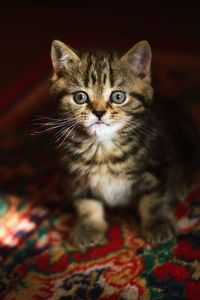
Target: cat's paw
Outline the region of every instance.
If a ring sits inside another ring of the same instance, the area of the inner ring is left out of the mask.
[[[96,227],[93,225],[89,223],[79,222],[74,228],[71,235],[71,238],[76,247],[77,247],[81,250],[83,250],[87,248],[95,245],[100,243],[105,237],[105,230],[101,228]]]
[[[166,242],[174,237],[176,231],[174,223],[169,219],[165,219],[167,220],[156,220],[152,223],[147,226],[143,226],[142,230],[142,234],[146,240],[146,241],[155,245],[157,244]]]

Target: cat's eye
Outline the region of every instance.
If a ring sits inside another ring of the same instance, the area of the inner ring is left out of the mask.
[[[110,101],[117,104],[121,104],[126,100],[126,96],[125,92],[119,91],[116,91],[112,92],[112,93],[110,97]]]
[[[88,95],[86,95],[88,94],[82,91],[79,91],[75,93],[74,96],[74,101],[78,104],[82,104],[86,103],[89,99]]]

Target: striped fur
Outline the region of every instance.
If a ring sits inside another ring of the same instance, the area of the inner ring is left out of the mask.
[[[123,206],[129,204],[138,215],[141,228],[141,233],[149,242],[160,242],[170,238],[174,231],[174,223],[169,204],[171,200],[176,199],[186,192],[192,179],[188,177],[188,170],[192,171],[194,164],[194,141],[190,135],[185,136],[185,126],[175,124],[173,119],[174,109],[163,102],[153,101],[153,92],[150,73],[151,51],[149,44],[145,41],[137,44],[126,54],[121,58],[115,54],[97,53],[85,53],[79,55],[67,46],[59,41],[54,41],[52,48],[52,60],[54,68],[51,91],[57,104],[58,112],[59,131],[58,136],[61,142],[62,154],[62,160],[66,171],[73,180],[73,197],[76,209],[79,217],[79,221],[72,234],[74,241],[81,249],[101,241],[107,228],[103,210],[104,203],[113,207],[119,205]],[[126,99],[121,105],[111,102],[111,96],[114,91],[120,91],[126,93]],[[74,100],[74,94],[79,91],[86,92],[89,98],[85,104],[77,104]],[[104,112],[100,124],[95,112]]]

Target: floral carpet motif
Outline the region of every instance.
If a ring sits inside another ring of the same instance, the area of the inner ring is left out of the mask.
[[[74,213],[69,204],[70,195],[65,195],[66,185],[63,174],[58,164],[56,154],[49,145],[51,141],[45,136],[30,136],[30,130],[20,125],[10,133],[1,133],[0,164],[0,183],[1,187],[0,204],[0,300],[7,300],[135,300],[158,299],[171,300],[198,299],[200,292],[200,178],[195,181],[190,193],[183,202],[174,204],[173,209],[177,219],[178,231],[177,236],[168,242],[155,247],[146,243],[135,233],[133,219],[130,212],[106,210],[109,227],[106,238],[100,245],[92,247],[83,253],[79,252],[70,242],[68,237],[75,220]],[[162,90],[165,96],[180,99],[182,94],[177,87],[183,85],[190,100],[191,111],[196,107],[194,114],[198,111],[200,95],[196,82],[187,80],[187,86],[185,82],[185,74],[180,67],[162,78],[163,71],[159,73],[161,81],[158,91]],[[176,91],[169,95],[169,89],[171,85],[176,86]],[[165,71],[170,69],[166,67]]]

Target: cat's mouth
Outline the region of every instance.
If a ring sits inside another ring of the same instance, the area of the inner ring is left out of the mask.
[[[89,126],[87,127],[91,128],[93,126],[100,126],[104,125],[108,126],[110,125],[102,121],[96,121]]]

